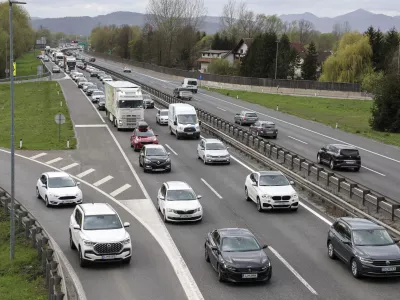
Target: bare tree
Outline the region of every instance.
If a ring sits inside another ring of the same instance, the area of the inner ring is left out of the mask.
[[[351,27],[348,21],[346,21],[342,23],[336,23],[334,24],[332,32],[336,39],[338,40],[346,33],[351,31]]]
[[[278,35],[284,32],[284,24],[280,18],[276,15],[268,15],[270,16],[265,16],[264,25],[264,31],[271,33],[274,33]]]
[[[235,26],[237,22],[239,15],[238,3],[234,0],[229,0],[227,4],[224,5],[222,13],[220,20],[222,27],[226,30]]]
[[[314,25],[312,22],[302,19],[301,19],[298,24],[299,36],[299,42],[302,44],[307,44],[309,41],[310,43],[310,38],[314,29]]]
[[[200,27],[204,21],[204,19],[207,13],[207,9],[206,9],[204,4],[204,0],[185,0],[185,4],[186,8],[184,15],[185,26],[189,26],[198,31]]]

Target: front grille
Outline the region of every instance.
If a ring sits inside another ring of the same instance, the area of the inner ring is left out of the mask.
[[[236,273],[237,272],[244,273],[255,272],[259,272],[263,270],[260,268],[254,267],[256,268],[235,268]]]
[[[58,198],[61,200],[72,200],[76,198],[75,196],[63,196]]]
[[[195,127],[186,127],[184,130],[184,132],[195,132],[196,131]]]
[[[285,201],[290,200],[291,196],[273,196],[272,199],[276,201],[280,201],[283,200]]]
[[[375,260],[377,261],[373,261],[373,265],[377,266],[381,266],[385,267],[390,266],[396,266],[400,265],[400,260]],[[387,264],[388,261],[391,264]]]
[[[97,244],[94,246],[94,250],[99,254],[109,254],[118,253],[122,250],[122,246],[123,247],[121,243],[99,243],[101,244]]]
[[[139,142],[143,145],[150,144],[153,144],[153,142]]]
[[[185,211],[181,210],[177,210],[176,213],[179,214],[192,214],[196,211],[195,210],[191,210]]]
[[[183,221],[190,221],[197,220],[201,218],[200,216],[197,216],[193,217],[184,218],[176,217],[167,217],[172,220]]]

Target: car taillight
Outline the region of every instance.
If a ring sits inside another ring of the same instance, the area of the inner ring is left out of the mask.
[[[246,120],[246,116],[245,117],[244,115],[243,120]]]

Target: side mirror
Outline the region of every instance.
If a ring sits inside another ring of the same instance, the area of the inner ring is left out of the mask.
[[[78,230],[80,230],[80,226],[77,224],[76,223],[73,227],[73,229]]]
[[[257,182],[253,181],[252,184],[252,186],[257,186]]]
[[[400,242],[400,240],[398,237],[397,239],[393,239],[394,243],[396,244]]]
[[[174,125],[177,125],[177,121],[174,121]]]
[[[129,222],[125,222],[123,225],[125,228],[130,227],[130,223]]]
[[[140,156],[144,156],[144,153],[142,152],[141,151]]]
[[[266,245],[265,243],[262,247],[262,249],[267,249],[268,247],[267,243]]]
[[[167,152],[168,156],[172,153],[168,152]]]
[[[214,246],[213,247],[212,245],[211,250],[216,251],[218,251],[218,247]]]
[[[230,147],[226,147],[227,150],[231,148]]]
[[[294,185],[296,183],[293,181],[288,182],[291,184],[289,185]]]
[[[161,200],[165,200],[165,197],[163,196],[159,196],[160,201]]]
[[[201,199],[202,197],[203,196],[199,195],[198,194],[197,199]]]
[[[76,182],[76,185],[79,186],[80,186],[80,182]]]

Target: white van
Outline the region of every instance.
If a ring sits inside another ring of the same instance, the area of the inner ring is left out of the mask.
[[[190,90],[194,93],[197,93],[198,89],[198,83],[197,79],[193,78],[184,78],[184,81],[182,83],[182,87]]]
[[[196,111],[194,107],[188,104],[182,103],[169,104],[168,121],[168,126],[171,133],[176,135],[177,139],[179,139],[182,137],[194,137],[199,140],[200,136],[200,127],[201,121],[198,120]]]

